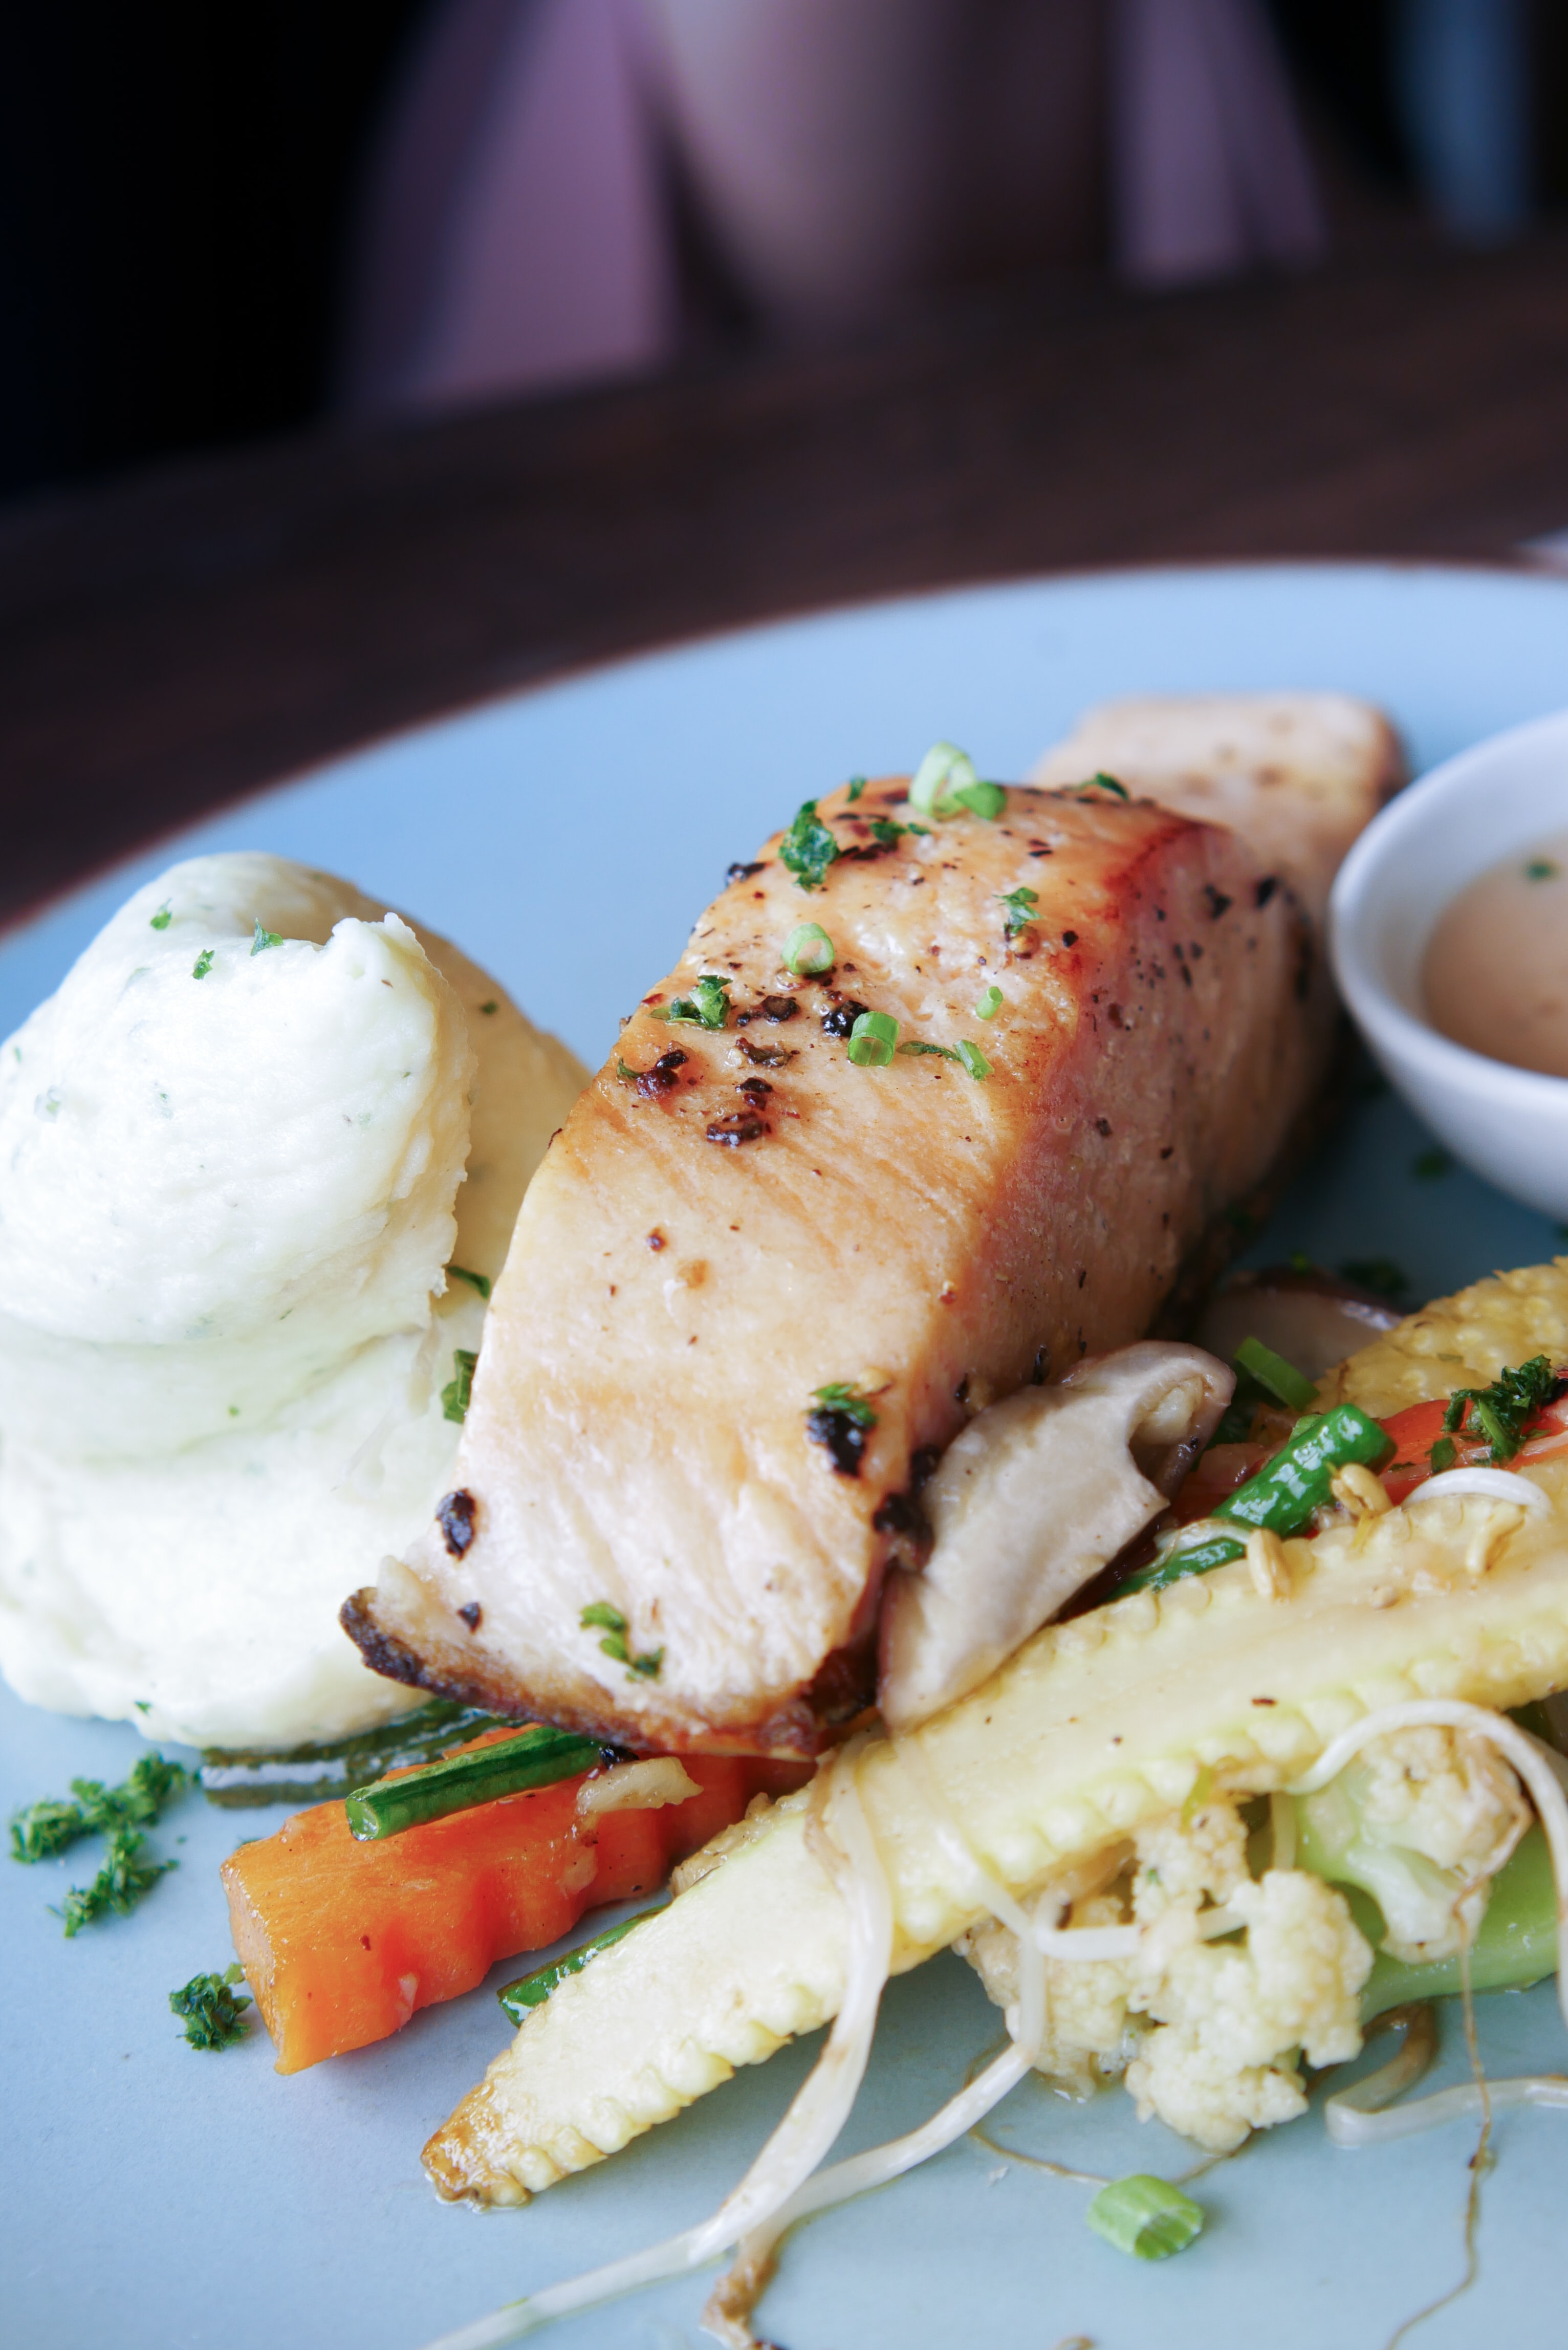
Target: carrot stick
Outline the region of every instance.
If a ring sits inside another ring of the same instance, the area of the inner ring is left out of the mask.
[[[341,1800],[296,1814],[275,1836],[243,1846],[222,1866],[235,1948],[278,2054],[276,2070],[287,2074],[397,2032],[417,2010],[471,1990],[498,1960],[546,1946],[569,1930],[587,1908],[653,1891],[672,1866],[741,1816],[755,1793],[781,1793],[809,1776],[809,1767],[747,1758],[691,1756],[680,1760],[701,1791],[682,1804],[579,1816],[576,1799],[589,1773],[427,1822],[384,1841],[356,1842]]]

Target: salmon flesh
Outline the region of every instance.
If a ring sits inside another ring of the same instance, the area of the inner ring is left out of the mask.
[[[488,1322],[452,1493],[420,1546],[346,1605],[343,1620],[373,1668],[414,1684],[646,1748],[812,1754],[874,1700],[877,1602],[888,1565],[920,1563],[919,1483],[952,1437],[989,1401],[1147,1332],[1195,1255],[1275,1167],[1324,1069],[1334,1014],[1315,933],[1294,892],[1237,834],[1102,787],[1009,790],[1001,816],[920,819],[896,780],[824,798],[816,814],[838,853],[807,889],[772,838],[705,912],[677,970],[648,995],[552,1146],[527,1194]],[[806,920],[827,931],[837,959],[826,976],[800,979],[781,966],[785,938]],[[853,1022],[867,1009],[898,1023],[895,1051],[851,1052]]]

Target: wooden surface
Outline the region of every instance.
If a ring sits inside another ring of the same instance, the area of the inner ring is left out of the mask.
[[[9,851],[0,865],[0,919],[209,806],[374,735],[583,661],[825,602],[1033,570],[1241,556],[1414,555],[1506,561],[1521,541],[1568,525],[1568,234],[1555,231],[1493,255],[1421,255],[1314,276],[1158,297],[1016,293],[969,302],[846,352],[713,364],[663,382],[370,432],[318,434],[41,502],[0,518],[0,753]]]

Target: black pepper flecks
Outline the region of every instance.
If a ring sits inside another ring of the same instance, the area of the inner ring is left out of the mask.
[[[796,1051],[776,1043],[759,1045],[745,1037],[736,1039],[742,1055],[755,1067],[782,1068],[796,1056]]]
[[[457,1615],[468,1627],[471,1632],[477,1633],[483,1619],[483,1607],[478,1601],[471,1601],[456,1610]]]
[[[1259,910],[1267,905],[1278,889],[1279,885],[1278,877],[1268,876],[1259,879],[1254,888],[1254,904]]]
[[[801,1007],[793,993],[769,993],[762,998],[760,1007],[761,1014],[773,1024],[782,1024],[796,1016]]]
[[[670,1092],[679,1085],[679,1070],[687,1064],[690,1056],[679,1047],[665,1051],[648,1069],[630,1073],[635,1092],[646,1098],[657,1098]]]
[[[436,1509],[436,1520],[441,1531],[446,1549],[452,1556],[460,1557],[465,1554],[474,1536],[478,1504],[472,1493],[465,1489],[458,1489],[443,1496]]]
[[[824,1034],[831,1037],[844,1039],[851,1035],[856,1020],[867,1012],[868,1006],[854,999],[846,999],[832,1007],[822,1018],[821,1024]]]
[[[1211,920],[1217,920],[1226,912],[1234,900],[1220,891],[1211,883],[1204,883],[1202,893],[1209,906]]]
[[[736,1148],[758,1139],[771,1131],[766,1120],[752,1110],[725,1113],[711,1121],[705,1130],[705,1138],[709,1142],[726,1147]]]
[[[868,1436],[867,1432],[846,1410],[819,1406],[806,1415],[807,1436],[827,1451],[836,1473],[857,1479]]]
[[[732,884],[747,879],[763,869],[763,861],[732,862],[726,869],[726,881]]]

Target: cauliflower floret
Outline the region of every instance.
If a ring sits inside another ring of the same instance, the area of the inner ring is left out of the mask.
[[[1142,2028],[1128,2018],[1128,1999],[1136,1977],[1133,1963],[1127,1960],[1056,1960],[1046,1961],[1046,2029],[1034,2067],[1063,2093],[1084,2099],[1124,2072],[1142,2036]],[[953,1947],[979,1971],[989,1998],[1006,2013],[1010,2031],[1016,2022],[1018,1994],[1017,1940],[1011,1929],[992,1920],[964,1934]],[[1102,1894],[1075,1901],[1064,1923],[1076,1929],[1125,1925],[1125,1902],[1116,1894]]]
[[[1317,2066],[1348,2060],[1362,2045],[1357,2001],[1374,1960],[1341,1893],[1306,1872],[1272,1870],[1257,1884],[1247,1874],[1247,1829],[1236,1804],[1213,1797],[1189,1817],[1175,1812],[1140,1830],[1129,1868],[1111,1889],[1075,1900],[1066,1922],[1075,1928],[1137,1924],[1147,1929],[1138,1954],[1124,1960],[1047,1961],[1047,2024],[1036,2067],[1070,2094],[1084,2095],[1123,2072],[1143,2119],[1154,2116],[1215,2151],[1229,2151],[1254,2129],[1293,2118],[1306,2105],[1298,2056]],[[988,1994],[1016,2021],[1017,1944],[1010,1930],[994,1922],[969,1931],[955,1946],[980,1971]],[[1214,1905],[1247,1934],[1245,1942],[1202,1939],[1202,1922]]]
[[[1155,2017],[1158,2025],[1127,2071],[1127,2085],[1145,2119],[1152,2114],[1215,2151],[1240,2145],[1250,2130],[1290,2119],[1305,2108],[1305,2095],[1294,2053],[1299,2049],[1316,2066],[1346,2061],[1362,2047],[1357,1999],[1371,1970],[1373,1957],[1341,1894],[1306,1872],[1273,1870],[1260,1882],[1235,1886],[1226,1906],[1246,1929],[1246,1945],[1201,1942],[1193,1935],[1184,1947],[1172,1950],[1164,1933],[1150,1937],[1150,1972],[1136,1984],[1128,2004]]]
[[[1512,1769],[1490,1743],[1445,1728],[1422,1727],[1396,1731],[1372,1742],[1329,1786],[1299,1804],[1303,1859],[1330,1880],[1356,1884],[1376,1899],[1387,1928],[1384,1946],[1391,1955],[1410,1963],[1455,1956],[1480,1925],[1493,1877],[1511,1852],[1532,1816]]]
[[[1174,1813],[1145,1827],[1137,1835],[1133,1910],[1139,1924],[1151,1924],[1178,1903],[1198,1908],[1205,1895],[1218,1904],[1226,1903],[1236,1887],[1249,1881],[1246,1826],[1235,1804],[1212,1797],[1189,1813]]]

